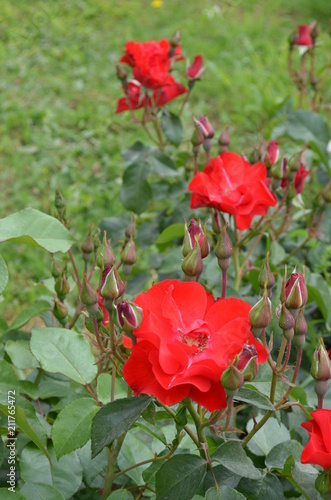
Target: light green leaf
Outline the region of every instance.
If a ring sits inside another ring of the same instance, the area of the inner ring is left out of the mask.
[[[111,443],[125,432],[130,429],[131,425],[138,419],[142,412],[148,405],[151,401],[151,397],[145,395],[137,397],[122,399],[104,405],[101,409],[95,416],[92,423],[92,457],[94,457],[107,445]]]
[[[276,444],[285,442],[290,441],[291,437],[289,432],[285,425],[277,421],[276,418],[271,417],[257,432],[252,438],[247,445],[250,451],[256,455],[260,456],[267,455],[270,451]],[[247,424],[247,431],[250,432],[254,426],[254,422],[251,418]]]
[[[234,489],[226,485],[221,485],[217,490],[215,486],[209,489],[208,489],[205,496],[205,500],[238,500],[245,499],[245,497],[240,493]]]
[[[4,260],[0,254],[0,295],[2,294],[5,289],[8,282],[8,269],[6,264]]]
[[[274,410],[274,407],[270,401],[268,397],[260,393],[255,389],[248,388],[242,387],[235,396],[235,400],[246,402],[261,409]]]
[[[65,455],[70,453],[75,450],[84,446],[90,437],[92,420],[94,416],[100,408],[92,398],[82,398],[74,401],[65,407],[58,415],[53,425],[51,434],[57,458],[58,459]]]
[[[74,381],[84,385],[92,382],[96,376],[97,372],[97,368],[95,364],[95,359],[92,353],[90,343],[81,335],[72,330],[57,328],[33,328],[31,338],[30,347],[33,354],[38,360],[44,370],[53,373],[61,373],[67,376]]]
[[[27,481],[19,492],[28,500],[64,500],[64,497],[61,492],[52,486],[40,483],[36,483]]]
[[[1,500],[13,500],[13,492],[9,491],[8,488],[0,488],[0,496]],[[15,489],[15,500],[27,500],[25,496],[24,496],[19,492]]]
[[[23,243],[42,248],[52,253],[59,252],[67,252],[75,241],[68,231],[57,219],[32,208],[27,208],[0,220],[0,242],[10,240],[19,243]]]
[[[182,123],[180,117],[172,113],[165,109],[162,114],[161,121],[161,125],[162,129],[166,136],[169,141],[170,142],[175,145],[179,145],[182,140],[184,131]]]
[[[238,475],[251,479],[260,479],[261,475],[260,471],[254,466],[252,461],[248,458],[245,452],[242,447],[238,441],[227,441],[218,447],[211,457],[212,461],[217,461],[226,468],[231,471]]]
[[[308,500],[320,500],[321,498],[315,487],[315,482],[318,475],[318,471],[312,466],[308,464],[302,464],[299,462],[294,462],[291,468],[292,476],[295,482],[299,485],[300,489],[304,492]]]
[[[155,242],[155,244],[164,244],[168,243],[177,238],[183,238],[184,236],[184,224],[180,223],[176,223],[169,226],[165,229],[162,232],[158,237]]]
[[[14,391],[15,396],[19,395],[20,388],[19,383],[16,372],[12,365],[4,360],[0,359],[0,403],[7,405],[8,403],[8,391]]]
[[[39,315],[51,309],[50,303],[46,301],[41,300],[35,302],[22,311],[15,319],[9,327],[7,331],[17,330],[23,326],[34,317]]]
[[[266,457],[265,462],[266,466],[270,469],[284,469],[285,463],[289,456],[293,456],[294,460],[300,461],[301,454],[303,449],[302,445],[298,441],[292,440],[280,443],[274,446],[269,452]]]
[[[149,173],[149,166],[145,163],[131,164],[125,171],[123,177],[123,182],[120,195],[120,198],[125,208],[139,214],[148,208],[152,201],[153,195],[151,187],[147,180]]]
[[[180,173],[176,165],[171,158],[160,151],[156,150],[149,156],[148,163],[151,167],[150,172],[158,175],[163,178],[173,177],[177,177]]]
[[[120,489],[120,490],[115,491],[108,496],[107,499],[108,500],[131,500],[134,498],[131,493],[124,489]]]
[[[174,456],[164,463],[157,473],[156,476],[156,496],[158,500],[191,500],[201,484],[206,474],[206,461],[198,456],[187,454],[180,454]]]
[[[84,446],[76,451],[83,469],[84,483],[93,488],[100,488],[104,487],[104,474],[107,468],[108,460],[107,450],[104,448],[102,452],[96,457],[92,460],[91,453],[91,441],[89,440]]]
[[[5,346],[5,350],[10,358],[14,366],[19,369],[23,369],[35,368],[39,367],[39,364],[35,357],[32,354],[30,350],[29,341],[25,340],[20,340],[16,341],[8,340]]]

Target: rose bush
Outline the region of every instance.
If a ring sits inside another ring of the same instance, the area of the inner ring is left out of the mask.
[[[319,465],[325,469],[329,469],[331,466],[331,409],[319,409],[311,413],[313,420],[301,423],[302,427],[308,431],[310,439],[303,451],[301,457],[301,462],[306,463]]]
[[[232,152],[224,152],[217,157],[211,159],[209,164],[203,171],[196,174],[193,178],[188,187],[189,191],[193,192],[191,199],[191,208],[206,207],[211,207],[233,215],[238,229],[248,229],[255,215],[265,215],[267,209],[271,206],[275,206],[277,201],[275,195],[270,191],[265,182],[267,175],[267,171],[265,165],[261,163],[251,164],[241,156]]]
[[[220,382],[222,373],[247,342],[256,347],[259,363],[265,362],[267,358],[266,349],[251,335],[248,317],[251,306],[243,300],[234,298],[216,300],[197,282],[181,282],[174,280],[167,280],[153,286],[148,292],[142,293],[135,299],[135,303],[143,309],[143,320],[141,326],[133,332],[138,342],[133,346],[130,356],[123,369],[125,379],[136,395],[144,393],[153,395],[164,404],[174,404],[188,397],[212,411],[226,407],[226,394]]]

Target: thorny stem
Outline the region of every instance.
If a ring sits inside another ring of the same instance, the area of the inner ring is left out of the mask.
[[[286,368],[288,364],[290,356],[291,350],[291,340],[288,340],[287,346],[286,355],[283,365],[280,370],[280,372],[283,372]]]
[[[85,384],[85,386],[88,391],[96,402],[97,402],[98,406],[101,406],[100,401],[99,403],[98,399],[88,384]]]
[[[124,432],[118,439],[116,443],[113,444],[113,449],[111,450],[107,446],[108,460],[108,464],[106,477],[102,495],[102,500],[106,500],[111,493],[112,485],[114,478],[114,472],[116,465],[118,456],[122,445],[126,435]]]
[[[73,255],[72,251],[70,248],[68,251],[69,257],[71,261],[73,268],[76,279],[79,289],[80,291],[82,287],[82,286],[78,271],[76,265]]]

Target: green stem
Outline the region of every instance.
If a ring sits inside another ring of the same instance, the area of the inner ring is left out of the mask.
[[[268,410],[264,416],[253,428],[242,441],[241,444],[242,447],[245,447],[246,445],[258,431],[267,421],[271,416],[274,412],[270,410]]]
[[[227,270],[222,270],[222,298],[225,298],[226,296],[227,278]]]
[[[112,489],[112,486],[114,478],[114,472],[116,465],[118,456],[122,445],[126,435],[126,433],[124,433],[118,438],[117,443],[113,445],[113,450],[111,450],[107,446],[108,458],[108,464],[106,477],[102,495],[102,500],[106,500],[110,494]]]
[[[190,437],[197,447],[199,450],[199,447],[200,445],[198,440],[194,434],[191,430],[186,424],[183,428]],[[164,404],[159,402],[161,405],[174,420],[176,417],[176,413],[168,406]]]
[[[270,400],[272,404],[274,404],[276,387],[278,376],[278,372],[282,362],[287,344],[287,340],[284,335],[282,338],[281,345],[279,351],[278,357],[276,363],[273,373],[272,378],[270,393]]]
[[[206,438],[202,426],[201,428],[202,423],[201,419],[198,413],[195,409],[191,400],[191,399],[187,398],[184,402],[184,403],[192,417],[196,427],[198,439],[199,441],[199,450],[202,457],[205,458],[205,454],[201,445],[206,442]]]
[[[235,245],[233,251],[233,256],[232,254],[235,272],[234,287],[234,288],[237,292],[238,291],[240,286],[241,280],[240,268],[239,259],[239,246]]]
[[[68,252],[73,268],[74,272],[79,289],[80,291],[82,287],[82,286],[81,282],[77,268],[73,255],[72,251],[70,248]]]

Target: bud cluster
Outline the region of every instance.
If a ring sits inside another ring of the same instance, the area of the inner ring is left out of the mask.
[[[210,248],[207,235],[206,222],[203,228],[200,220],[198,223],[192,218],[188,226],[185,222],[184,233],[184,238],[182,252],[184,259],[182,263],[182,269],[187,279],[199,278],[203,270],[203,259],[208,256],[210,252]]]
[[[257,356],[257,352],[255,346],[246,344],[238,355],[236,355],[234,361],[229,363],[228,368],[223,373],[221,377],[221,382],[228,397],[232,399],[235,395],[245,382],[250,382],[256,377],[258,369]]]

